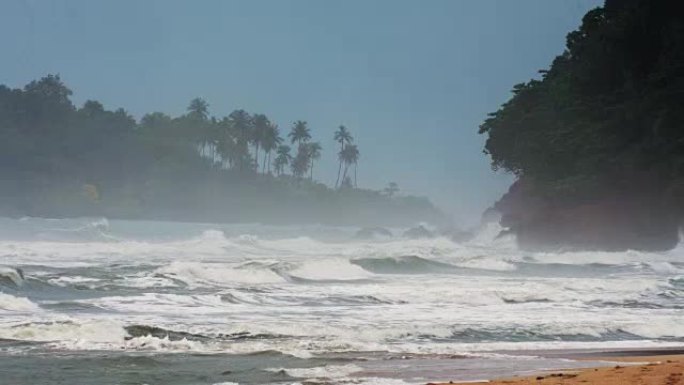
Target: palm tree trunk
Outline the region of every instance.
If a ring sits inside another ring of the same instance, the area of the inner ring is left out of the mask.
[[[218,149],[216,144],[214,142],[212,145],[213,154],[214,158],[214,162],[217,163],[220,158],[218,153]]]
[[[357,164],[355,161],[354,166],[354,187],[356,188],[358,187],[357,182]]]
[[[256,170],[258,174],[259,163],[258,165],[259,145],[257,142],[255,145],[255,156]]]
[[[342,167],[342,160],[339,160],[339,164],[337,177],[336,181],[335,188],[337,188],[339,183],[340,178],[340,174]],[[341,146],[341,150],[340,152],[344,150],[344,141],[342,141]]]
[[[348,168],[348,164],[346,162],[345,164],[342,180],[341,184],[343,184],[345,179],[346,179],[347,172]]]
[[[336,181],[335,188],[337,188],[339,183],[340,177],[342,166],[342,161],[340,161],[339,164],[337,177]]]
[[[265,174],[266,164],[267,152],[264,152],[263,162],[262,167],[262,174]]]

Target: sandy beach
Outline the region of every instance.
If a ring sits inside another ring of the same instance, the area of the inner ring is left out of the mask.
[[[542,373],[527,377],[515,377],[492,380],[486,383],[493,385],[522,385],[526,384],[547,385],[629,385],[633,384],[646,385],[677,385],[684,384],[684,355],[678,354],[677,355],[621,356],[598,357],[598,359],[604,359],[609,363],[619,363],[615,365],[587,369],[555,370]],[[429,383],[426,385],[464,385],[473,383],[439,382],[437,383]]]

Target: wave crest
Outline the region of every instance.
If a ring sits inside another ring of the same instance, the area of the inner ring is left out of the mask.
[[[4,266],[0,266],[0,285],[3,286],[18,287],[23,285],[25,278],[23,271],[21,269]]]
[[[189,285],[194,286],[206,284],[239,284],[250,283],[254,284],[275,283],[285,282],[282,277],[268,268],[242,268],[238,265],[233,267],[218,263],[184,262],[174,262],[169,265],[157,269],[155,273],[163,276],[181,281]]]
[[[13,312],[33,312],[40,311],[40,307],[36,304],[31,301],[27,298],[21,297],[16,297],[12,295],[0,292],[0,310],[3,310]]]

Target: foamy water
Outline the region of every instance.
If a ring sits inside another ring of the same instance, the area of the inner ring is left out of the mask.
[[[378,240],[355,240],[356,229],[314,226],[276,227],[253,225],[213,225],[95,220],[49,220],[28,218],[20,220],[0,219],[0,341],[0,352],[6,360],[38,359],[53,351],[72,358],[108,355],[165,360],[194,356],[239,358],[242,371],[228,370],[221,382],[210,379],[174,383],[297,383],[311,378],[336,383],[421,383],[420,374],[403,375],[393,357],[413,360],[406,368],[456,357],[477,357],[481,370],[503,350],[573,349],[681,346],[684,339],[684,249],[663,253],[622,252],[532,253],[518,251],[512,238],[496,239],[497,226],[486,228],[472,241],[460,244],[444,238],[410,240],[401,237],[402,229],[392,229],[395,237]],[[264,367],[247,369],[254,362],[263,363]]]

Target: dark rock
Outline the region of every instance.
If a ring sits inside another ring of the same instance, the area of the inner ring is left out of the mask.
[[[480,222],[482,225],[489,223],[495,222],[499,222],[501,218],[501,214],[498,210],[493,207],[490,207],[484,211],[481,217]]]
[[[593,192],[575,200],[557,198],[533,182],[523,179],[516,181],[505,195],[494,206],[502,215],[500,224],[507,228],[506,232],[515,234],[520,248],[535,250],[594,250],[621,251],[631,249],[635,250],[660,251],[672,249],[679,243],[679,233],[680,217],[675,203],[664,189],[660,188],[657,181],[651,181],[647,175],[633,181],[634,185],[632,189],[614,188],[609,190]]]
[[[370,239],[378,237],[392,237],[392,233],[388,230],[382,227],[366,227],[357,231],[354,238],[361,239]]]
[[[192,334],[190,333],[173,331],[153,326],[143,325],[131,325],[124,327],[128,334],[125,338],[127,340],[138,337],[150,336],[162,339],[167,338],[172,341],[176,341],[184,339],[197,341],[200,340],[205,340],[209,339],[208,337],[196,334]]]
[[[420,238],[430,238],[434,237],[434,234],[423,226],[419,224],[419,226],[411,228],[405,231],[403,234],[404,237],[409,238],[415,239]]]

